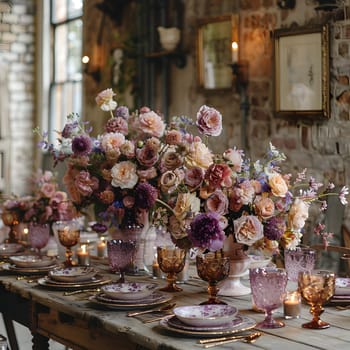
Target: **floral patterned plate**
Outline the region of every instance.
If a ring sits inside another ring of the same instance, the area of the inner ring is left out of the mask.
[[[178,334],[185,335],[193,337],[213,337],[227,335],[231,335],[235,333],[242,332],[249,330],[256,327],[256,321],[249,317],[244,315],[240,315],[242,322],[220,330],[214,329],[209,330],[185,329],[174,326],[169,320],[176,316],[172,315],[160,321],[160,326],[167,330]]]
[[[96,276],[88,281],[76,282],[75,283],[63,282],[60,283],[52,280],[48,277],[47,276],[42,278],[38,279],[38,284],[41,286],[57,290],[73,290],[81,288],[89,288],[101,286],[107,284],[111,282],[111,280],[102,276],[98,275],[96,275]]]
[[[49,272],[49,277],[53,280],[60,282],[75,282],[75,283],[79,282],[88,281],[97,274],[97,270],[96,270],[92,267],[77,266],[77,267],[60,268],[56,269],[53,270]]]
[[[202,305],[184,306],[176,307],[173,311],[179,320],[184,323],[191,326],[198,326],[202,327],[219,326],[224,325],[233,319],[238,312],[237,308],[229,305],[217,304],[211,304],[209,305]]]
[[[158,300],[159,299],[163,298],[164,294],[157,292],[155,292],[146,297],[141,299],[131,300],[126,300],[110,298],[107,294],[106,294],[102,292],[96,295],[96,299],[104,303],[115,304],[141,304],[152,303]]]
[[[335,287],[335,291],[334,295],[345,295],[350,296],[350,278],[342,278],[338,277],[340,278],[336,278]]]
[[[147,297],[151,295],[158,286],[156,283],[136,282],[127,282],[125,283],[116,283],[103,286],[101,289],[106,295],[113,299],[124,300],[139,300]]]
[[[127,302],[123,301],[117,302],[115,299],[110,302],[104,301],[100,294],[89,297],[89,301],[97,306],[114,310],[128,310],[139,309],[152,308],[152,307],[164,304],[170,301],[173,298],[160,293],[153,293],[150,298],[146,298],[142,300],[132,301]]]
[[[38,268],[51,266],[57,263],[56,259],[51,257],[45,256],[40,257],[35,255],[21,255],[17,256],[12,256],[9,258],[12,263],[17,267],[28,268]]]

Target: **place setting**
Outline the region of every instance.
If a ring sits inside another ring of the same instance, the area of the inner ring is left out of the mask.
[[[13,256],[23,254],[24,249],[25,249],[23,245],[19,243],[3,243],[1,244],[0,245],[0,259],[7,259],[11,256]]]
[[[71,267],[64,267],[62,268],[58,267],[53,269],[49,271],[48,275],[42,278],[37,281],[40,286],[46,287],[51,289],[62,290],[75,290],[81,288],[87,289],[104,285],[105,284],[110,283],[111,280],[100,274],[98,270],[92,267],[86,266],[75,266]]]

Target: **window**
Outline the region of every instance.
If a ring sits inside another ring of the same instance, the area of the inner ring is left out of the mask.
[[[83,25],[82,20],[83,4],[83,0],[51,0],[51,8],[50,25],[51,41],[50,45],[51,57],[51,69],[49,93],[49,118],[48,125],[50,132],[50,139],[52,140],[56,137],[55,130],[62,130],[68,114],[75,112],[81,115],[82,103],[82,65],[81,61],[82,53],[82,33]]]

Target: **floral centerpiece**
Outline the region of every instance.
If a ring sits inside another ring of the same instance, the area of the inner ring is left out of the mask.
[[[306,169],[297,175],[294,181],[290,174],[283,174],[279,166],[286,160],[286,156],[271,145],[264,159],[251,162],[242,151],[232,147],[221,154],[214,154],[207,146],[209,138],[220,136],[222,129],[222,116],[217,109],[203,105],[199,110],[195,122],[186,117],[174,117],[167,126],[161,115],[145,107],[131,114],[126,106],[118,106],[114,99],[115,94],[110,88],[97,95],[96,101],[100,108],[110,114],[103,133],[95,137],[91,136],[92,131],[88,122],[82,122],[77,114],[71,114],[58,138],[58,144],[52,145],[44,138],[39,145],[51,151],[56,162],[65,161],[68,167],[63,181],[73,202],[79,210],[91,204],[95,206],[98,222],[94,230],[106,231],[109,226],[121,226],[138,217],[138,213],[148,214],[152,212],[152,222],[166,226],[178,246],[188,248],[193,247],[214,251],[222,248],[225,237],[232,234],[237,243],[272,253],[277,252],[279,247],[292,248],[300,244],[303,229],[311,203],[320,203],[322,209],[326,208],[325,196],[338,195],[342,203],[346,204],[347,187],[343,187],[340,193],[332,193],[332,183],[324,187],[312,178],[306,180]],[[197,134],[189,131],[196,126]]]

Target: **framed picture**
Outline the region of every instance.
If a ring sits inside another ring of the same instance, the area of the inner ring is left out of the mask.
[[[274,32],[274,69],[275,77],[274,81],[275,85],[275,112],[277,117],[302,117],[329,118],[329,27],[326,25],[309,28],[287,29],[279,29]]]
[[[197,33],[197,56],[198,80],[200,88],[207,90],[219,90],[230,89],[232,86],[232,69],[230,65],[234,60],[238,61],[238,46],[233,52],[232,45],[233,42],[238,43],[238,15],[226,15],[224,16],[207,18],[198,20]]]

